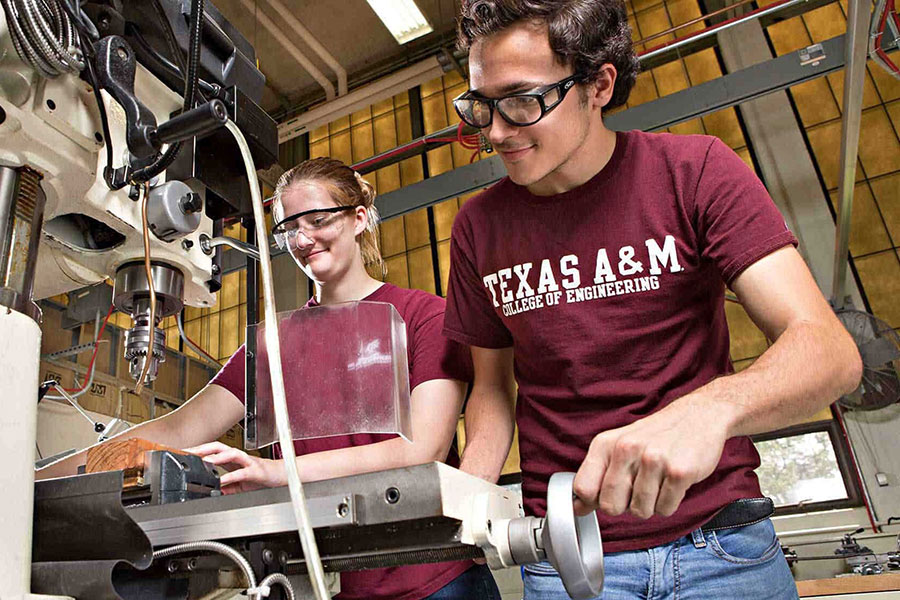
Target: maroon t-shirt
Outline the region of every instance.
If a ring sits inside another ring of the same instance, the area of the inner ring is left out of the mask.
[[[713,137],[641,133],[618,133],[610,163],[584,185],[556,196],[536,196],[506,178],[465,204],[457,216],[452,231],[450,280],[444,334],[465,344],[488,348],[513,347],[518,393],[516,411],[526,513],[541,516],[545,513],[547,481],[555,471],[577,471],[595,434],[630,424],[718,377],[732,372],[723,288],[748,266],[777,249],[797,242],[759,180],[725,144]],[[642,520],[627,514],[613,518],[598,512],[605,550],[611,552],[647,548],[672,541],[700,526],[724,505],[737,498],[761,496],[755,472],[760,458],[748,437],[728,439],[718,467],[709,478],[691,487],[675,515]]]
[[[387,283],[362,300],[392,304],[404,320],[407,333],[408,362],[411,391],[424,382],[437,379],[452,379],[469,382],[472,378],[471,359],[467,348],[444,337],[441,332],[445,303],[443,299],[418,290],[400,288]],[[415,600],[426,597],[443,587],[474,564],[470,561],[417,565],[341,573],[342,592],[336,598],[348,600],[374,600],[378,599]],[[300,455],[374,443],[398,437],[391,434],[355,434],[294,441],[296,455]],[[243,402],[245,397],[245,350],[243,345],[210,382],[226,388]],[[445,463],[458,467],[459,459],[456,450],[452,448]],[[302,406],[288,398],[288,410],[302,410]],[[301,340],[282,339],[282,344],[301,343]],[[306,306],[317,306],[312,299]],[[281,454],[276,444],[276,456]]]

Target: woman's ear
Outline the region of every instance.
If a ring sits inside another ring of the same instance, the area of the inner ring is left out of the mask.
[[[358,237],[368,229],[369,217],[368,212],[364,206],[356,206],[355,210],[354,235]]]

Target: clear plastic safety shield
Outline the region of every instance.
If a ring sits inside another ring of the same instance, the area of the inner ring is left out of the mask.
[[[282,364],[292,436],[296,440],[359,433],[395,433],[411,441],[410,402],[406,330],[403,320],[391,304],[376,302],[351,302],[337,305],[301,309],[277,314],[282,356]],[[256,413],[257,435],[255,444],[248,443],[247,448],[260,448],[273,444],[277,439],[265,330],[268,322],[248,327],[248,336],[254,336],[257,342],[256,379]]]

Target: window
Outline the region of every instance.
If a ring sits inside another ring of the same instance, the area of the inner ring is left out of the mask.
[[[851,506],[859,504],[856,480],[848,454],[845,450],[835,420],[805,424],[777,432],[754,437],[754,443],[761,456],[761,466],[756,470],[763,494],[773,499],[779,513],[801,512]]]

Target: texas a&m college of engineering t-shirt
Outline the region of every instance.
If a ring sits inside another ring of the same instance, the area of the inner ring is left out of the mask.
[[[459,211],[452,232],[450,281],[443,333],[457,341],[484,348],[513,347],[518,394],[516,412],[526,513],[540,516],[545,513],[547,481],[555,471],[577,471],[593,437],[603,431],[622,427],[654,412],[721,375],[732,373],[723,289],[748,266],[773,251],[797,242],[760,181],[735,153],[716,138],[635,132],[617,133],[616,146],[608,164],[588,182],[563,194],[536,197],[507,178],[467,202]],[[755,472],[760,458],[748,437],[728,439],[717,469],[709,478],[691,487],[675,515],[642,520],[627,513],[613,518],[598,512],[606,552],[647,548],[672,541],[700,526],[724,505],[736,499],[761,495]]]

